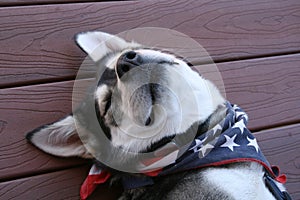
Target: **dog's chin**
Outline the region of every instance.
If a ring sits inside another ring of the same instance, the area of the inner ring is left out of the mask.
[[[131,117],[133,122],[137,124],[139,126],[145,127],[150,126],[154,123],[155,118],[154,120],[155,112],[157,107],[160,102],[158,99],[161,99],[162,95],[158,93],[158,89],[156,89],[160,86],[156,86],[153,84],[146,84],[136,90],[131,97],[129,101],[129,108],[130,114],[129,114]]]
[[[132,110],[135,114],[131,114],[132,118],[132,123],[133,123],[137,126],[144,129],[152,129],[156,126],[162,125],[163,121],[166,121],[162,118],[166,117],[166,110],[159,104],[155,104],[153,105],[145,105],[140,111],[134,110]],[[136,114],[137,112],[140,114]]]
[[[153,105],[150,106],[146,108],[145,107],[146,112],[145,115],[141,116],[134,120],[138,123],[139,126],[146,127],[150,127],[154,122],[154,116]]]
[[[148,99],[145,98],[141,100],[134,100],[134,99],[130,101],[130,108],[128,109],[130,118],[131,118],[132,122],[138,126],[144,127],[149,125],[151,121],[151,116],[150,118],[152,111],[152,103],[150,98]]]

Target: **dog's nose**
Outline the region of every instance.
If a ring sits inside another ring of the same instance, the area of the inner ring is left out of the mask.
[[[120,79],[125,73],[126,73],[130,70],[139,65],[143,64],[143,60],[142,60],[141,56],[134,51],[129,51],[120,56],[119,60],[117,62],[117,73]]]

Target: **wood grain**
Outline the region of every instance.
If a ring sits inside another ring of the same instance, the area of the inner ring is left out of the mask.
[[[0,108],[1,112],[0,119],[0,134],[2,138],[0,142],[0,178],[11,178],[29,173],[39,173],[45,171],[74,165],[73,161],[77,164],[83,163],[80,160],[67,161],[44,154],[26,142],[24,138],[25,133],[37,127],[54,121],[59,119],[72,111],[72,97],[73,81],[23,87],[0,90]],[[300,94],[300,84],[299,80],[300,70],[299,66],[300,60],[300,55],[294,55],[280,57],[245,61],[224,63],[219,66],[226,87],[227,97],[232,103],[236,103],[245,109],[250,118],[249,126],[251,129],[258,130],[282,124],[293,123],[300,120],[299,110]],[[210,64],[205,69],[201,67],[200,71],[204,76],[213,77],[210,71]]]
[[[62,4],[66,3],[87,2],[93,2],[93,0],[1,0],[0,2],[0,6],[26,6],[30,5],[53,4]]]
[[[83,160],[77,159],[66,159],[50,156],[38,150],[25,141],[25,134],[31,130],[44,124],[50,123],[61,118],[72,111],[72,100],[71,93],[73,86],[73,82],[65,82],[47,85],[26,87],[4,90],[0,90],[0,108],[1,112],[0,119],[0,134],[1,138],[0,145],[0,180],[25,175],[44,172],[45,170],[50,171],[77,165],[83,163]]]
[[[221,63],[217,64],[224,82],[226,94],[226,98],[233,103],[240,105],[249,115],[249,126],[253,131],[275,126],[280,126],[291,123],[299,122],[300,106],[300,67],[300,54],[296,55],[291,55],[278,57],[274,57],[235,62]],[[213,74],[207,74],[210,79],[214,80],[216,76],[212,77]],[[218,79],[215,84],[219,84]]]
[[[72,111],[72,98],[73,80],[86,55],[74,43],[73,36],[80,31],[99,30],[115,34],[132,28],[154,26],[172,29],[186,34],[202,45],[217,63],[219,71],[211,64],[200,65],[196,67],[203,76],[213,81],[222,89],[228,100],[241,106],[248,114],[250,119],[248,127],[254,131],[263,152],[272,164],[279,165],[288,178],[287,188],[294,199],[300,199],[300,164],[299,160],[300,140],[300,32],[300,0],[255,0],[251,1],[239,0],[234,1],[192,0],[172,0],[100,2],[85,3],[91,0],[36,0],[0,1],[0,27],[0,89],[0,102],[0,199],[79,199],[79,189],[89,170],[89,161],[77,158],[59,158],[45,154],[26,142],[24,137],[25,133],[41,125],[55,121]],[[122,189],[117,187],[110,189],[108,185],[100,186],[90,199],[116,199]],[[209,62],[209,58],[205,55],[193,55],[191,59],[198,64]],[[188,49],[180,43],[173,43],[188,53],[196,50],[188,44]],[[87,70],[83,77],[93,74],[93,70]],[[84,82],[79,83],[81,92],[85,86]],[[145,37],[142,33],[139,38],[144,41]],[[75,99],[81,98],[81,93]],[[147,42],[151,39],[146,37]]]
[[[262,151],[272,165],[278,165],[280,168],[282,173],[287,175],[287,182],[286,186],[288,190],[291,194],[294,200],[300,199],[300,137],[300,124],[296,124],[294,125],[262,131],[255,134]]]
[[[86,167],[76,168],[42,175],[20,179],[8,182],[4,182],[0,183],[0,199],[11,200],[37,199],[42,200],[51,200],[55,199],[60,200],[73,200],[80,199],[79,193],[81,185],[88,174],[89,168],[87,165]],[[120,188],[115,187],[109,188],[107,184],[98,187],[94,194],[88,199],[90,200],[103,199],[108,200],[112,200],[117,199],[117,197],[120,193]]]
[[[127,30],[138,27],[153,26],[168,28],[185,33],[201,44],[216,61],[233,60],[271,55],[285,54],[300,51],[300,27],[299,20],[300,2],[296,0],[277,0],[229,1],[195,0],[187,1],[183,0],[161,1],[148,1],[108,2],[76,4],[53,5],[29,7],[9,7],[0,9],[0,47],[0,68],[1,72],[0,79],[0,87],[9,87],[32,84],[37,82],[42,83],[74,78],[77,70],[85,56],[75,45],[73,39],[74,34],[84,31],[97,29],[115,34]]]
[[[67,170],[31,177],[0,183],[0,199],[13,199],[15,200],[28,199],[36,198],[35,199],[51,200],[54,199],[79,199],[79,189],[88,172],[88,167],[81,167],[78,168]],[[255,134],[262,150],[270,162],[280,166],[283,173],[287,174],[288,180],[286,185],[288,190],[294,199],[300,199],[300,176],[299,172],[300,168],[299,160],[300,142],[300,124],[289,126],[281,128],[266,130]],[[121,191],[120,187],[109,188],[107,185],[99,186],[90,199],[103,199],[112,200],[117,198]]]

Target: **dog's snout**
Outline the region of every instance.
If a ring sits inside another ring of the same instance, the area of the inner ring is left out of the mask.
[[[117,63],[117,73],[120,79],[125,73],[126,73],[130,70],[139,65],[143,64],[143,62],[142,58],[139,54],[134,51],[130,51],[125,53],[124,53],[119,59]]]

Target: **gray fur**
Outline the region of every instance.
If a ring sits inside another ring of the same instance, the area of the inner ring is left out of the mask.
[[[192,200],[190,199],[199,200],[230,200],[235,199],[231,196],[225,191],[210,183],[209,182],[204,175],[206,170],[204,169],[199,169],[180,173],[162,177],[156,180],[155,185],[136,189],[128,190],[123,193],[119,200],[156,200],[160,199],[169,200]]]

